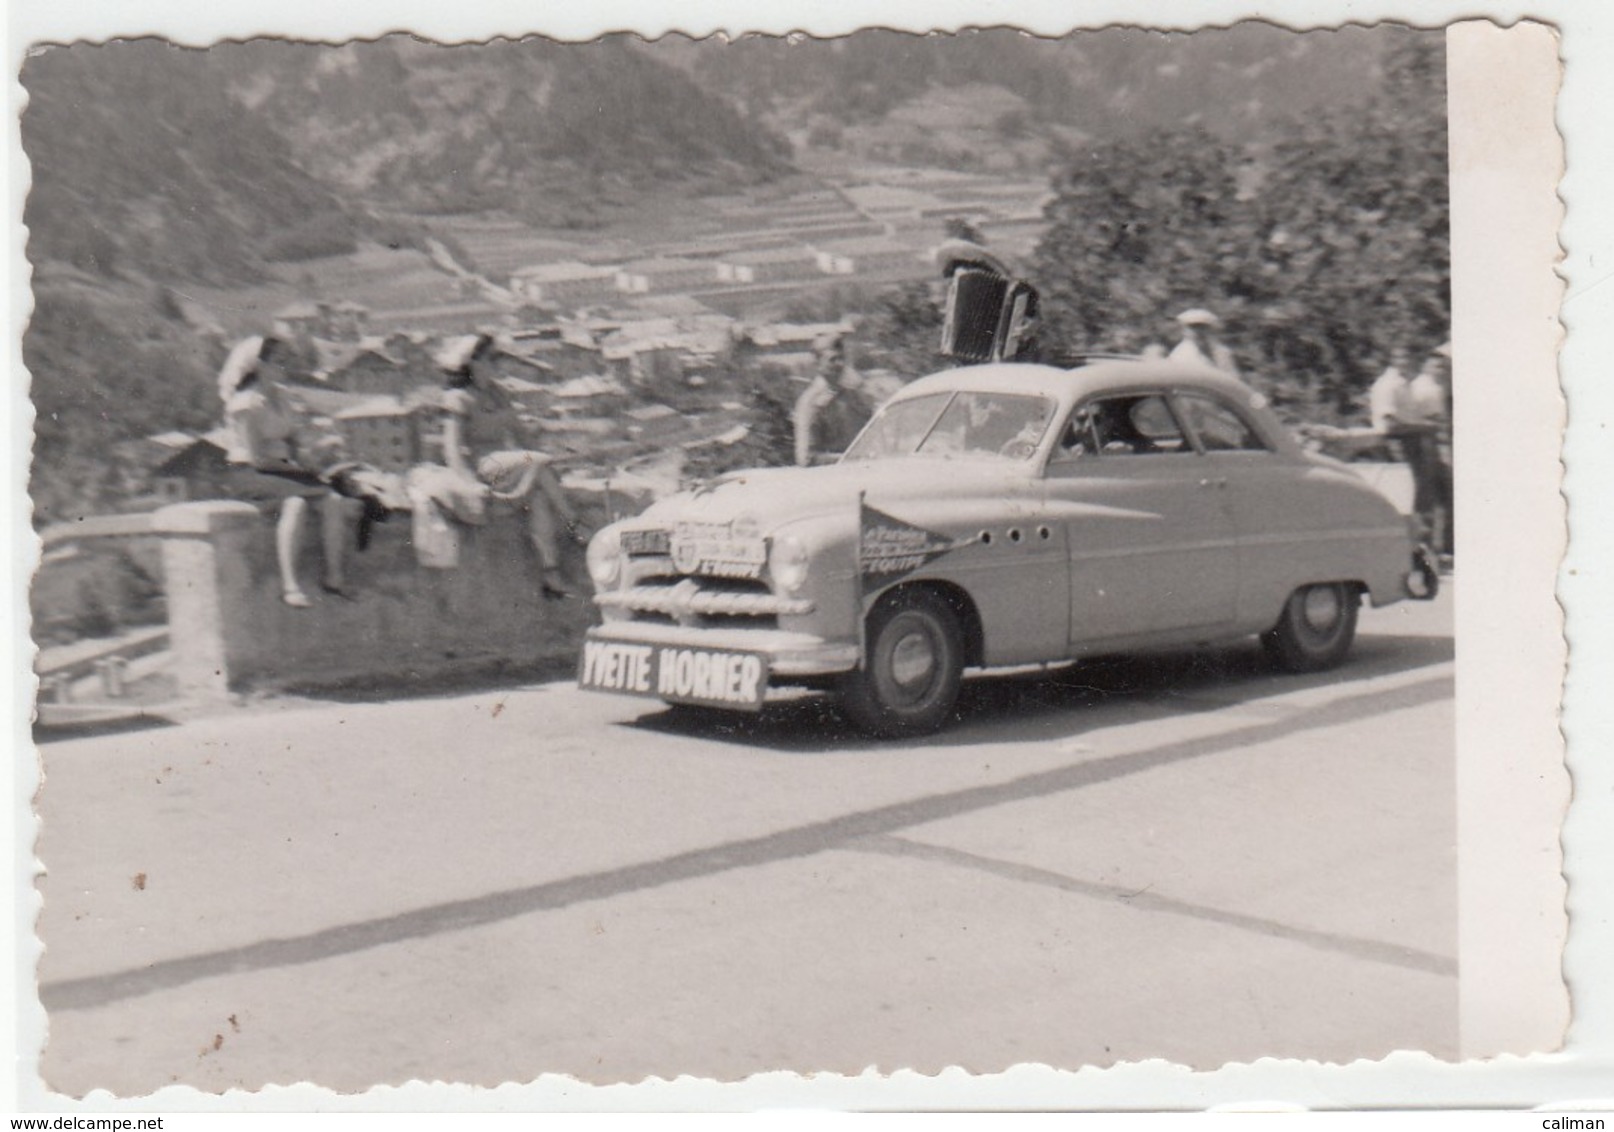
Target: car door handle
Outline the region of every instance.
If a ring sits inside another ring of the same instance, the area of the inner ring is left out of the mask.
[[[1198,481],[1199,488],[1212,488],[1221,489],[1226,487],[1228,482],[1226,478],[1203,478]]]

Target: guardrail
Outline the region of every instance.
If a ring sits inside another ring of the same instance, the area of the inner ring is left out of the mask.
[[[170,633],[166,625],[135,630],[112,638],[89,639],[50,649],[40,650],[34,666],[41,683],[41,699],[46,702],[67,703],[79,697],[74,687],[90,677],[99,677],[99,693],[107,699],[121,699],[136,674],[131,668],[131,662],[162,653],[170,647]]]
[[[84,698],[122,700],[131,684],[140,677],[130,664],[163,653],[169,648],[170,638],[167,625],[146,626],[109,637],[86,638],[66,645],[40,648],[33,665],[40,682],[39,698],[42,704],[67,704]],[[40,533],[44,549],[40,569],[43,574],[60,567],[59,556],[86,543],[99,544],[128,539],[156,539],[151,514],[88,516],[82,521],[58,525]],[[48,640],[53,621],[48,618],[36,623],[35,632]]]
[[[92,515],[66,523],[57,523],[38,532],[42,550],[29,601],[34,617],[34,637],[42,650],[35,669],[43,676],[53,674],[56,656],[72,656],[59,651],[77,638],[88,643],[90,636],[109,636],[120,628],[148,627],[161,622],[161,609],[150,606],[150,595],[139,575],[153,581],[161,570],[160,538],[150,511],[128,514]],[[134,573],[114,561],[125,560]],[[81,678],[82,673],[69,673],[70,678]]]
[[[83,540],[148,537],[156,534],[153,514],[148,512],[87,516],[73,522],[51,525],[38,534],[44,549],[48,551]]]

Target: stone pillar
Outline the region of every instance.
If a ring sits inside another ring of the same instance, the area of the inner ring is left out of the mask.
[[[153,530],[161,539],[174,675],[179,695],[207,699],[227,697],[231,682],[231,621],[226,612],[240,603],[247,595],[249,574],[245,545],[253,529],[263,524],[259,511],[250,504],[228,501],[203,501],[160,508],[153,516]]]

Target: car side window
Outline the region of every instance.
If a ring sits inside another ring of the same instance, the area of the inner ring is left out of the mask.
[[[1061,460],[1108,456],[1184,454],[1192,451],[1166,399],[1157,393],[1102,398],[1079,405],[1063,429],[1055,458]]]
[[[1201,394],[1180,394],[1177,400],[1188,425],[1206,452],[1249,451],[1269,451],[1270,447],[1241,415],[1222,402]]]

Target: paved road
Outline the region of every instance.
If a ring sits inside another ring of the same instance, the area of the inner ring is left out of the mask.
[[[1456,1054],[1455,820],[1450,599],[1366,613],[1357,652],[1341,671],[1308,679],[1273,675],[1251,647],[969,684],[956,725],[930,741],[873,745],[854,736],[816,699],[792,700],[724,732],[642,702],[545,685],[394,703],[278,703],[147,731],[44,746],[41,991],[52,1029],[42,1068],[54,1089],[141,1094],[175,1081],[215,1090],[311,1080],[342,1091],[419,1078],[493,1084],[553,1070],[600,1082],[685,1073],[731,1079],[762,1070],[999,1069],[1026,1061],[1074,1067],[1159,1056],[1203,1067],[1273,1055],[1341,1061],[1409,1048]]]

